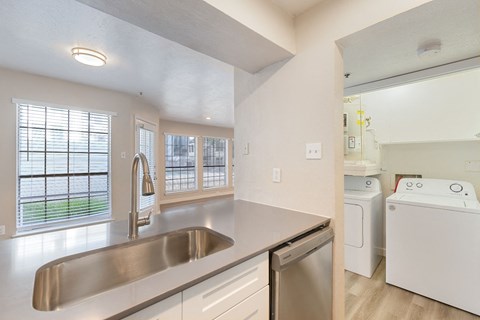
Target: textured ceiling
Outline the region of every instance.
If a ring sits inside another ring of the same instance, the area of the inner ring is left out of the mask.
[[[293,53],[283,48],[231,17],[226,13],[202,0],[184,0],[180,1],[162,0],[144,0],[140,1],[122,0],[76,0],[78,1],[165,38],[169,39],[194,50],[249,72],[254,73],[274,63],[293,57]]]
[[[180,121],[228,127],[233,127],[233,67],[102,12],[72,0],[21,0],[2,0],[0,14],[0,66],[8,68],[134,94],[143,93],[142,97],[159,109],[162,118]],[[71,47],[80,46],[95,49],[106,54],[108,58],[106,66],[99,68],[95,68],[79,64],[71,56]],[[213,119],[206,120],[207,115]]]
[[[233,127],[234,67],[166,39],[158,35],[73,0],[3,0],[0,12],[0,66],[4,67],[134,94],[143,93],[142,98],[158,108],[162,118],[180,121],[229,127]],[[358,32],[339,41],[344,50],[345,71],[351,73],[350,78],[346,79],[345,86],[350,87],[480,55],[480,0],[436,0]],[[101,68],[83,66],[72,59],[70,51],[73,46],[83,46],[99,50],[108,56],[107,65]],[[322,0],[263,0],[273,2],[294,15],[304,11]],[[418,59],[417,47],[430,39],[439,39],[442,43],[442,52],[429,59]],[[208,115],[213,120],[204,120]]]
[[[349,78],[345,80],[345,89],[354,86],[409,73],[470,58],[480,56],[480,0],[435,0],[372,26],[340,40],[337,42],[343,47],[344,67],[345,72],[351,74]],[[441,52],[430,57],[420,58],[417,54],[417,48],[433,40],[441,41]]]

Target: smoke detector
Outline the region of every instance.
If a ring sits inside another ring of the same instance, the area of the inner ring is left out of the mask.
[[[429,58],[434,56],[440,53],[441,51],[441,44],[440,40],[432,40],[423,44],[417,49],[417,53],[418,57],[422,58]]]

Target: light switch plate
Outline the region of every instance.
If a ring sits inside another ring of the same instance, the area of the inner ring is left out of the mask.
[[[243,155],[249,155],[249,143],[245,143],[244,147],[243,148]]]
[[[273,168],[272,179],[272,181],[276,183],[280,183],[281,181],[281,169],[279,168]]]
[[[321,143],[307,143],[306,146],[306,159],[321,159],[322,157]]]

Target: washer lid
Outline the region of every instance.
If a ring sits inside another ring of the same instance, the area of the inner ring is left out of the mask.
[[[389,203],[395,203],[416,206],[436,208],[448,210],[454,210],[458,211],[471,213],[480,214],[480,203],[475,200],[455,199],[455,198],[427,195],[411,194],[397,193],[388,197],[386,201]]]

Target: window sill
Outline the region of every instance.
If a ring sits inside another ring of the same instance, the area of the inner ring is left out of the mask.
[[[216,186],[214,187],[207,187],[209,188],[203,187],[202,190],[204,192],[212,191],[225,190],[229,189],[229,186]]]
[[[66,225],[50,227],[34,229],[31,230],[19,231],[10,237],[12,238],[18,238],[22,237],[50,232],[71,229],[80,227],[84,227],[93,225],[105,223],[114,221],[114,219],[112,218],[104,218],[104,219],[93,221],[86,221],[82,223]]]
[[[188,201],[211,198],[219,196],[224,196],[233,195],[234,193],[233,189],[227,188],[223,188],[221,189],[216,189],[208,191],[203,191],[194,193],[186,194],[174,194],[176,195],[169,194],[159,201],[159,205],[161,206],[166,204],[175,203],[186,201]]]
[[[199,192],[199,190],[198,189],[195,189],[191,190],[182,190],[176,191],[164,192],[164,195],[167,196],[171,195],[186,194],[194,194]]]

